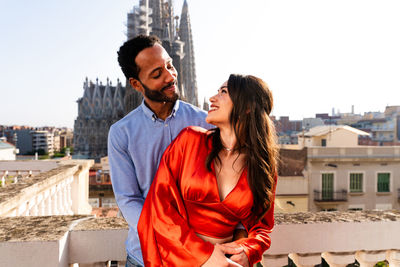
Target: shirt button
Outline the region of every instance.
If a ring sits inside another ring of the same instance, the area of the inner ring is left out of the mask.
[[[165,124],[165,127],[168,127],[168,124]]]

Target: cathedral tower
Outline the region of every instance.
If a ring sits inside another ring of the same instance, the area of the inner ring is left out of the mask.
[[[196,76],[195,62],[195,58],[193,44],[193,40],[190,20],[187,1],[185,0],[183,5],[180,22],[179,33],[180,39],[184,44],[184,53],[185,55],[182,61],[182,71],[183,83],[185,87],[185,96],[188,102],[192,103],[194,105],[198,106],[198,94]]]
[[[134,7],[127,17],[127,34],[128,40],[133,38],[139,34],[149,34],[158,36],[161,41],[163,46],[173,59],[173,63],[178,73],[178,86],[182,99],[194,105],[199,106],[197,88],[193,42],[187,1],[185,0],[183,7],[179,25],[178,26],[179,17],[174,15],[174,10],[172,0],[140,0],[139,6]],[[126,114],[141,104],[142,98],[141,94],[135,91],[127,82],[126,86],[125,105],[125,112]]]

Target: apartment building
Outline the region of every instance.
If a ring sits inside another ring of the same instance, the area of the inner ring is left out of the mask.
[[[309,147],[307,151],[307,175],[309,179],[309,211],[332,210],[344,211],[347,210],[367,210],[380,209],[378,210],[400,209],[400,147],[393,146],[379,147]]]
[[[45,130],[35,130],[30,132],[32,136],[32,147],[34,152],[37,152],[41,150],[47,154],[52,155],[53,155],[55,150],[54,147],[54,135],[52,132]]]

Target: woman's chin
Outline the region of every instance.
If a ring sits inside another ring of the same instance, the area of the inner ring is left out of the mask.
[[[218,125],[216,125],[214,120],[210,119],[209,119],[207,116],[205,120],[206,122],[206,123],[216,126]]]

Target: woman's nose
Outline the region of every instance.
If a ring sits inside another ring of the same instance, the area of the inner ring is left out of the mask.
[[[215,100],[216,95],[212,96],[209,98],[210,103],[211,102],[214,102]]]

